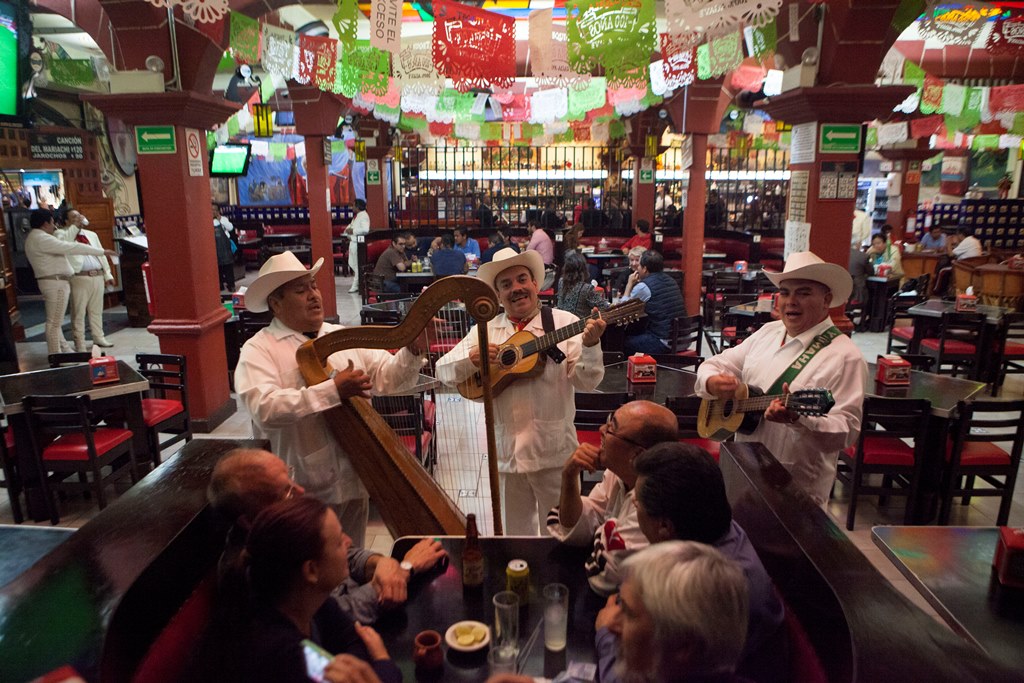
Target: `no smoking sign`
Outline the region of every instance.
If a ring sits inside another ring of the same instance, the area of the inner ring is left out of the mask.
[[[189,175],[193,177],[200,177],[204,175],[204,168],[202,158],[202,139],[198,130],[187,128],[185,131],[186,147]]]

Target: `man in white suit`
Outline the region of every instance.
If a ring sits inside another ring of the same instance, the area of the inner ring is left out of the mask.
[[[74,271],[71,281],[71,302],[72,334],[76,351],[86,351],[85,334],[85,320],[88,315],[93,343],[101,347],[108,348],[114,345],[105,338],[103,330],[102,313],[105,284],[114,282],[107,256],[69,255],[68,259]],[[85,227],[89,224],[88,219],[78,211],[72,209],[67,216],[67,238],[78,242],[102,248],[98,235]]]

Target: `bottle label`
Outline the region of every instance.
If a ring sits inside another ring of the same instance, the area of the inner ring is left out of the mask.
[[[484,568],[482,559],[464,563],[463,570],[463,584],[469,586],[478,586],[483,583],[484,575]]]

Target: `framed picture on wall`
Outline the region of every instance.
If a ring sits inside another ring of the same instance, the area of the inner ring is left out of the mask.
[[[132,176],[137,171],[137,155],[134,136],[134,127],[116,118],[107,115],[106,120],[108,138],[115,162],[124,176]]]

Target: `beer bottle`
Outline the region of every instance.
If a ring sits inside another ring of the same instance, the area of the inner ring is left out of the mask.
[[[476,589],[482,587],[484,575],[484,559],[480,544],[475,514],[467,514],[467,531],[464,546],[462,551],[463,585],[465,589]]]

